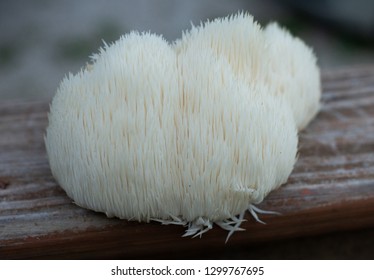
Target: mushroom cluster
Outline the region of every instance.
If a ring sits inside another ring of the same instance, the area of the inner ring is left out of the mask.
[[[320,78],[315,56],[308,46],[273,23],[262,29],[249,14],[240,13],[202,24],[183,34],[182,38],[171,44],[155,34],[132,32],[100,50],[98,54],[92,56],[92,62],[77,74],[67,76],[61,83],[51,104],[45,142],[52,173],[61,186],[77,205],[123,219],[147,222],[154,220],[167,224],[179,224],[187,227],[186,235],[201,235],[216,224],[232,233],[238,230],[247,210],[258,220],[256,212],[263,212],[256,207],[270,192],[286,182],[296,161],[298,131],[304,128],[318,112],[320,99]]]

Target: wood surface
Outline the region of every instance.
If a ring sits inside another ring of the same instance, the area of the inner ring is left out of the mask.
[[[0,106],[0,259],[10,259],[39,258],[43,259],[122,258],[136,259],[141,258],[194,258],[198,259],[210,252],[209,258],[214,258],[217,252],[245,249],[252,244],[273,240],[315,235],[374,227],[374,65],[351,67],[322,73],[323,94],[321,111],[305,131],[300,133],[299,156],[295,169],[285,185],[268,196],[258,207],[266,210],[279,211],[282,215],[259,215],[266,225],[255,222],[251,215],[246,216],[247,221],[242,224],[246,231],[235,233],[225,245],[227,232],[217,227],[198,238],[181,237],[185,229],[179,226],[164,226],[155,222],[150,224],[124,221],[77,207],[66,195],[52,177],[46,155],[43,137],[47,124],[48,102],[1,101]]]

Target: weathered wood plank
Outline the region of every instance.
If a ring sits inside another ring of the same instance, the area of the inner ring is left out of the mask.
[[[183,228],[175,226],[163,226],[156,223],[147,224],[107,218],[102,214],[83,209],[74,205],[54,180],[50,172],[43,140],[47,120],[48,102],[1,102],[0,107],[0,258],[7,258],[166,258],[199,258],[198,252],[211,252],[213,258],[215,252],[263,241],[370,227],[374,227],[374,66],[349,68],[323,73],[323,105],[320,113],[307,129],[300,134],[299,159],[287,184],[269,195],[259,207],[280,212],[282,216],[262,216],[267,225],[256,223],[248,214],[247,221],[242,225],[247,231],[236,233],[225,246],[226,231],[216,228],[204,235],[202,239],[182,238]]]

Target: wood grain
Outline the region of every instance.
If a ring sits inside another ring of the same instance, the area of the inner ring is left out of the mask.
[[[177,226],[163,226],[157,223],[146,224],[107,218],[102,214],[83,209],[73,204],[52,177],[46,155],[43,138],[47,122],[48,102],[9,101],[0,103],[0,257],[8,259],[33,258],[200,258],[208,251],[213,259],[215,253],[238,248],[246,248],[252,244],[272,240],[374,227],[374,66],[357,66],[323,73],[323,105],[320,113],[307,129],[300,134],[299,159],[286,185],[271,193],[259,207],[280,212],[281,216],[261,215],[267,225],[258,224],[247,214],[247,222],[242,224],[246,231],[236,233],[225,245],[226,232],[217,227],[200,238],[181,238],[184,228]]]

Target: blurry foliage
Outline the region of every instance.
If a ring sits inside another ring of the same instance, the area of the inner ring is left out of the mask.
[[[60,59],[66,59],[76,61],[82,61],[86,60],[91,54],[97,51],[99,47],[103,46],[103,40],[108,44],[119,38],[120,35],[124,34],[127,30],[122,30],[119,26],[112,22],[108,21],[104,21],[99,24],[95,32],[84,37],[74,37],[66,38],[59,42],[57,49],[57,54]]]
[[[18,49],[15,44],[9,43],[11,42],[7,42],[5,43],[1,43],[0,46],[0,68],[9,66],[15,61],[18,51]]]
[[[294,15],[293,17],[289,17],[278,21],[279,25],[287,29],[295,36],[302,38],[307,42],[310,40],[310,35],[313,31],[310,30],[318,30],[319,33],[326,33],[330,39],[330,44],[333,44],[334,48],[336,48],[336,52],[340,52],[344,55],[350,56],[354,52],[366,51],[371,52],[374,50],[374,42],[371,38],[367,38],[353,34],[349,32],[344,32],[336,26],[327,24],[327,23],[313,21],[311,17],[307,17],[307,20],[299,15]]]
[[[97,43],[97,42],[88,38],[82,38],[78,37],[76,38],[72,38],[66,39],[58,45],[58,55],[63,59],[76,60],[80,60],[85,59],[91,54],[94,49],[98,48],[93,46],[98,44]]]
[[[290,18],[283,19],[279,21],[278,20],[279,25],[287,29],[289,32],[295,36],[300,36],[301,33],[308,29],[308,23],[302,20],[300,20],[296,17],[288,17]]]

